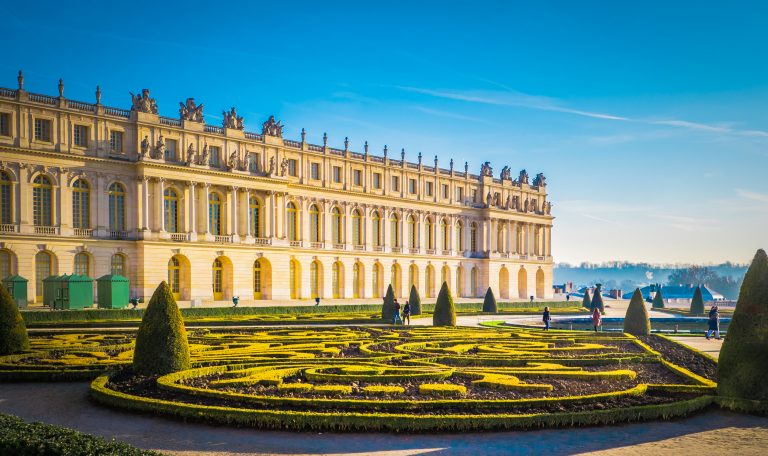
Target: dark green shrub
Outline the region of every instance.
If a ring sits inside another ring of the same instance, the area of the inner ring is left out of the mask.
[[[191,368],[188,342],[184,323],[180,312],[167,283],[163,281],[154,292],[145,312],[137,333],[133,364],[134,372],[144,375],[161,375]]]
[[[394,302],[395,300],[394,293],[391,283],[388,287],[386,294],[384,298],[381,312],[382,318],[383,323],[392,323],[394,318],[395,306]]]
[[[654,308],[658,308],[660,309],[665,307],[664,300],[661,287],[657,287],[657,290],[652,302],[652,307]]]
[[[484,299],[482,312],[497,313],[498,311],[497,302],[490,286],[488,288]]]
[[[623,329],[624,332],[634,335],[650,335],[651,326],[644,300],[642,294],[638,287],[633,294],[626,312]]]
[[[604,304],[601,293],[601,289],[602,285],[600,284],[596,284],[594,294],[592,298],[591,305],[591,309],[593,312],[595,308],[599,309],[600,313],[603,314],[605,313]]]
[[[6,289],[4,285],[0,284],[0,355],[7,355],[23,351],[29,348],[29,342],[26,327],[17,305]]]
[[[690,307],[690,314],[695,315],[699,315],[704,314],[704,304],[702,292],[700,286],[697,286],[694,292]]]
[[[420,297],[415,285],[412,285],[409,296],[409,303],[411,307],[411,315],[421,315],[422,311]]]
[[[443,282],[437,298],[433,315],[433,326],[456,326],[456,311],[450,291],[446,282]]]
[[[586,308],[591,310],[592,308],[590,295],[589,297],[589,289],[585,289],[584,296],[582,303],[582,307]]]
[[[764,411],[768,413],[768,258],[765,251],[760,249],[756,254],[744,278],[735,310],[724,342],[720,352],[718,366],[718,394],[721,396],[761,402]]]

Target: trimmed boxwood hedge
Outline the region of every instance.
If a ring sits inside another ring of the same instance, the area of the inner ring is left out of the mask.
[[[26,328],[24,322],[16,304],[6,289],[5,285],[0,283],[0,356],[21,352],[29,348],[29,342]]]

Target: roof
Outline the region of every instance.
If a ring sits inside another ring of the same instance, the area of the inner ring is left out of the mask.
[[[665,285],[661,287],[664,299],[692,299],[697,286],[692,284],[687,284],[685,285]],[[724,296],[718,292],[711,289],[705,285],[701,285],[703,301],[725,300]],[[647,299],[650,299],[651,295],[651,286],[650,285],[640,289],[642,296]],[[622,297],[625,299],[631,299],[633,292],[625,293]]]

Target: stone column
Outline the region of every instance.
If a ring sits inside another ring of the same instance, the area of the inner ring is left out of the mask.
[[[325,202],[322,209],[323,219],[322,226],[323,224],[322,238],[322,242],[324,242],[324,249],[332,249],[335,241],[332,237],[332,229],[333,217],[332,212],[333,206],[329,202]],[[327,294],[332,297],[332,288],[329,288]],[[326,276],[330,277],[330,270],[328,275],[327,273]]]
[[[159,230],[161,234],[166,232],[165,220],[164,215],[164,178],[158,178],[157,181],[158,185],[157,190],[158,200],[159,226]],[[179,209],[177,206],[177,210]]]
[[[246,190],[244,194],[245,199],[246,215],[246,237],[245,239],[247,243],[251,243],[253,240],[253,235],[252,226],[253,222],[252,211],[250,206],[251,192]]]
[[[197,221],[196,200],[195,189],[198,183],[191,181],[188,182],[189,190],[189,199],[188,203],[189,219],[189,225],[188,230],[190,238],[190,241],[197,241]]]
[[[149,191],[149,177],[145,176],[141,177],[142,185],[143,207],[142,222],[143,226],[141,228],[142,231],[151,231],[151,228],[149,218]]]
[[[214,240],[214,236],[210,233],[210,210],[208,206],[210,199],[210,183],[204,183],[203,185],[205,190],[204,193],[204,217],[203,217],[205,225],[204,230],[204,237],[206,241],[210,242]]]
[[[383,216],[382,221],[383,226],[381,227],[382,239],[381,239],[384,252],[391,252],[391,248],[394,244],[391,239],[392,237],[391,223],[390,219],[392,214],[392,209],[382,209]],[[389,277],[391,275],[391,271],[384,273],[385,277]]]
[[[232,243],[240,243],[238,214],[239,210],[238,197],[239,187],[235,186],[230,186],[232,210],[231,215],[232,222],[230,227],[230,231],[232,235]]]
[[[513,253],[514,249],[513,240],[513,236],[514,222],[506,222],[506,252],[509,254]]]

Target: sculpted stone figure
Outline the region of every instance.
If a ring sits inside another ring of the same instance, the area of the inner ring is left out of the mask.
[[[529,212],[529,201],[527,198],[524,203],[523,213],[524,212],[526,213]]]
[[[200,157],[199,158],[198,164],[201,165],[207,165],[209,161],[209,149],[207,143],[205,143]]]
[[[242,130],[244,129],[244,120],[242,116],[238,116],[235,107],[232,107],[230,111],[231,112],[223,111],[223,118],[224,116],[223,125],[226,129],[227,128]]]
[[[491,207],[492,201],[492,196],[490,192],[487,194],[486,201],[486,207]]]
[[[204,121],[203,112],[203,104],[197,105],[195,103],[194,98],[187,98],[186,103],[180,103],[180,116],[182,120],[192,121],[200,123]]]
[[[504,166],[501,172],[500,177],[503,180],[510,180],[510,171],[511,171],[509,166]]]
[[[529,176],[526,170],[524,169],[522,170],[521,170],[519,175],[518,182],[521,184],[528,184],[529,182]]]
[[[270,116],[268,120],[263,123],[262,128],[262,134],[271,136],[282,137],[283,132],[282,132],[284,125],[279,121],[275,120],[274,116]]]
[[[270,176],[274,174],[276,171],[276,157],[272,156],[270,159],[269,169],[268,173]]]
[[[155,151],[155,157],[153,158],[160,159],[164,158],[166,149],[165,140],[163,135],[161,134],[156,144]]]
[[[194,144],[190,143],[187,150],[185,164],[188,166],[192,164],[194,160],[195,156],[195,151]]]
[[[230,170],[237,169],[239,164],[239,160],[237,151],[234,151],[230,154],[229,159],[227,164]]]
[[[492,169],[490,165],[490,162],[487,161],[482,164],[481,169],[481,176],[492,176]]]
[[[287,175],[288,167],[288,163],[287,159],[284,158],[281,163],[280,168],[280,175],[281,177],[285,177]]]
[[[505,209],[509,210],[511,206],[511,197],[512,196],[508,195],[505,205]]]
[[[543,173],[538,173],[534,179],[533,180],[533,185],[536,186],[546,186],[546,179]]]
[[[545,213],[548,215],[552,214],[551,213],[551,204],[550,202],[546,202],[545,205]]]
[[[142,159],[147,157],[150,151],[150,143],[148,139],[148,136],[145,136],[141,143],[141,152],[140,156]]]
[[[155,99],[149,96],[149,89],[142,89],[141,95],[135,95],[131,92],[129,92],[132,98],[132,106],[131,110],[141,112],[154,114],[158,114],[158,110],[157,105]]]

